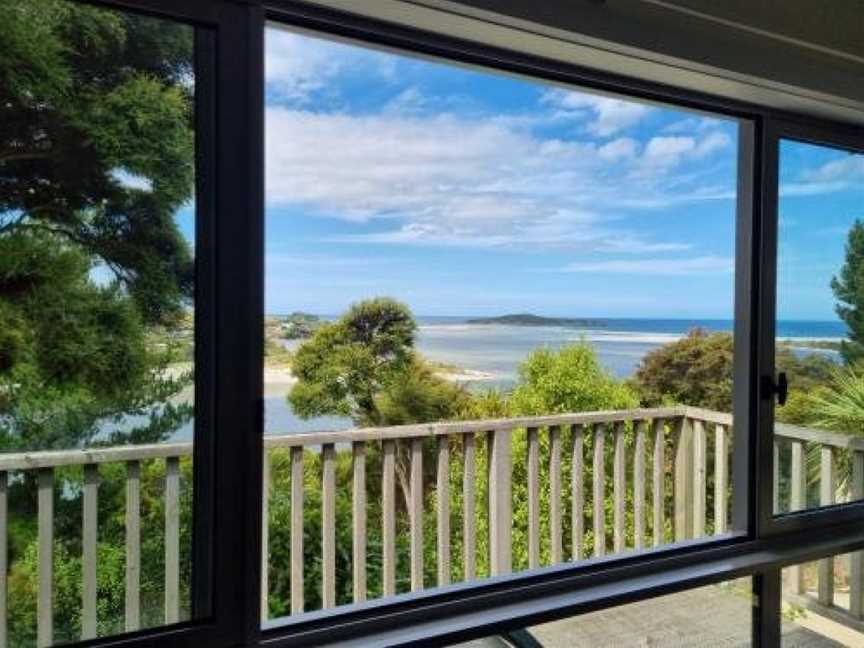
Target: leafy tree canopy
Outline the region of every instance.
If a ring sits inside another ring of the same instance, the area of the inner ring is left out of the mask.
[[[832,278],[831,287],[838,302],[835,307],[836,313],[847,326],[849,340],[844,340],[841,346],[841,354],[846,364],[852,364],[864,358],[864,224],[857,219],[849,231],[846,247],[846,258],[839,275]]]
[[[0,175],[0,234],[26,230],[54,234],[80,246],[98,258],[135,298],[146,321],[158,321],[179,313],[183,299],[191,297],[192,268],[191,253],[174,222],[174,212],[191,197],[194,162],[192,117],[192,32],[190,27],[60,0],[31,0],[27,2],[0,1]]]
[[[298,381],[289,394],[288,399],[295,413],[306,418],[325,415],[349,416],[357,425],[378,425],[408,423],[446,418],[460,406],[465,397],[463,391],[438,377],[414,351],[417,326],[410,311],[405,305],[388,298],[376,298],[354,304],[338,321],[322,325],[297,351],[292,362],[292,370]]]
[[[24,450],[72,447],[97,435],[97,421],[125,414],[153,416],[144,427],[131,432],[145,440],[155,440],[188,417],[190,407],[162,403],[181,387],[184,380],[161,377],[165,355],[148,351],[143,322],[135,302],[114,283],[99,286],[90,280],[91,259],[77,248],[25,231],[0,237],[0,349],[0,448]]]
[[[510,398],[510,407],[513,415],[551,414],[558,413],[632,408],[639,404],[635,394],[628,386],[617,380],[599,361],[593,347],[586,342],[564,346],[559,350],[539,349],[531,353],[519,367],[519,381]]]
[[[729,412],[732,406],[733,356],[733,338],[731,334],[720,332],[710,333],[697,328],[681,339],[654,350],[644,357],[630,382],[638,393],[642,404],[649,407],[677,403]],[[798,393],[828,382],[836,365],[830,360],[820,355],[798,356],[787,348],[779,347],[776,353],[777,370],[786,372],[790,380],[790,400]]]

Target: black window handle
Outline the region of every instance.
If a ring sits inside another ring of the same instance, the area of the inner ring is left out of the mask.
[[[785,372],[780,372],[777,376],[776,382],[771,376],[765,376],[763,381],[765,392],[769,397],[776,395],[778,405],[781,406],[785,405],[788,395],[788,380]]]

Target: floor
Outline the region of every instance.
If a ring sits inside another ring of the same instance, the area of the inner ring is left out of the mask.
[[[719,647],[742,648],[750,645],[750,600],[749,589],[712,586],[644,601],[529,628],[533,637],[545,648],[676,648]],[[783,622],[782,648],[847,648],[848,642],[829,638],[815,631],[813,624]],[[499,647],[512,645],[496,639],[461,644],[464,648]],[[815,629],[823,631],[825,627],[816,624]],[[813,613],[808,613],[808,619],[812,620]]]

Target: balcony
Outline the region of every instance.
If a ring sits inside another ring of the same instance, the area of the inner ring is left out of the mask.
[[[682,406],[677,407],[451,422],[267,437],[265,469],[268,497],[265,503],[262,609],[268,610],[271,585],[266,574],[281,574],[288,585],[290,614],[525,569],[660,546],[672,542],[726,533],[729,528],[732,419],[729,414]],[[157,481],[164,512],[164,623],[178,622],[187,614],[181,595],[181,466],[191,462],[192,444],[179,443],[0,455],[0,568],[7,573],[8,487],[15,482],[36,484],[38,526],[37,645],[49,645],[54,639],[53,619],[55,500],[80,498],[83,518],[80,629],[82,639],[97,635],[97,558],[100,469],[109,464],[125,464],[125,630],[141,628],[142,465],[148,464],[148,479]],[[864,480],[864,439],[820,430],[777,424],[775,454],[790,456],[788,477],[774,473],[775,510],[798,510],[807,506],[808,476],[806,457],[818,457],[818,487],[821,505],[861,497]],[[820,560],[816,571],[795,567],[786,583],[786,599],[853,628],[864,629],[864,619],[849,610],[860,610],[864,584],[861,554],[852,555],[848,569],[833,559]],[[7,646],[7,580],[0,578],[0,645]],[[289,561],[276,563],[268,547],[278,533],[287,538]],[[851,459],[852,478],[838,481],[835,474],[840,454]],[[310,504],[310,483],[320,487]],[[66,469],[77,465],[81,481]],[[366,584],[372,572],[379,587]],[[320,600],[306,600],[312,590]],[[289,512],[286,520],[273,509]],[[812,469],[808,486],[815,487]]]

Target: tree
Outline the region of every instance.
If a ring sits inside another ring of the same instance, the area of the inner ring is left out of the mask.
[[[192,266],[190,249],[175,225],[174,212],[192,196],[194,164],[192,116],[192,30],[185,26],[60,0],[34,0],[24,3],[0,2],[0,189],[0,235],[23,231],[41,232],[80,246],[96,257],[137,301],[145,321],[160,321],[179,312],[183,300],[191,298]]]
[[[144,417],[145,423],[113,439],[156,440],[191,416],[191,405],[170,403],[168,399],[188,382],[187,377],[168,378],[164,371],[170,350],[159,353],[147,349],[145,328],[136,302],[121,290],[116,282],[99,286],[90,280],[91,263],[87,255],[76,247],[46,241],[41,235],[25,231],[0,236],[0,373],[0,448],[8,450],[64,449],[92,441],[105,421],[125,414]]]
[[[337,415],[349,417],[358,425],[380,425],[386,423],[379,408],[378,400],[386,389],[410,370],[415,360],[413,348],[417,326],[407,306],[388,298],[376,298],[354,304],[338,321],[322,325],[296,352],[291,369],[298,380],[287,397],[297,415],[306,418],[325,415]]]
[[[835,307],[836,313],[847,326],[848,340],[842,341],[841,354],[846,364],[850,365],[864,358],[864,223],[857,219],[848,233],[845,262],[840,271],[839,276],[832,277],[831,287],[838,302]]]
[[[723,332],[710,333],[698,328],[690,331],[687,336],[654,350],[644,356],[630,382],[645,407],[653,407],[666,404],[682,404],[728,412],[732,410],[733,356],[733,336]],[[830,359],[817,354],[798,356],[789,348],[779,346],[776,351],[775,362],[778,371],[786,372],[790,381],[790,402],[798,395],[828,382],[836,366]],[[785,415],[785,407],[777,410],[778,419]]]
[[[194,143],[192,100],[193,30],[187,26],[60,0],[36,0],[26,3],[0,2],[0,175],[0,425],[6,448],[35,449],[70,447],[94,440],[98,428],[130,416],[147,418],[144,424],[107,436],[106,440],[157,441],[189,419],[191,408],[169,402],[189,381],[164,379],[165,356],[146,343],[145,333],[154,325],[173,330],[183,318],[192,297],[193,267],[191,250],[175,222],[175,212],[190,199],[193,187]]]

